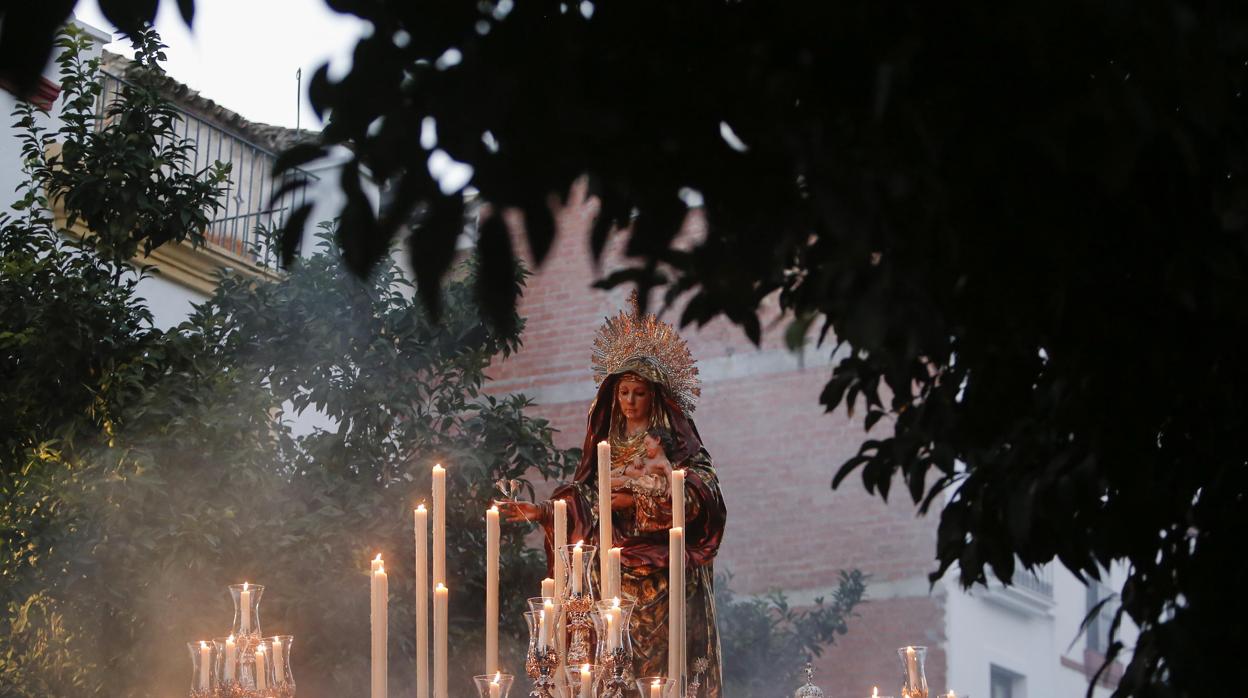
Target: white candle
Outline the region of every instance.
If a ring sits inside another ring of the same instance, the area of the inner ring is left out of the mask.
[[[612,547],[613,536],[611,508],[610,472],[611,462],[611,447],[607,441],[602,441],[597,445],[598,467],[599,525],[599,551],[605,551]],[[600,579],[605,582],[608,573],[606,556],[600,554]]]
[[[448,614],[449,592],[445,584],[439,584],[435,587],[433,604],[434,612],[434,686],[433,690],[434,698],[448,698]]]
[[[672,528],[669,532],[669,603],[668,634],[668,676],[677,682],[677,692],[682,682],[683,670],[684,616],[684,571],[683,567],[684,551],[683,528]]]
[[[578,541],[574,546],[572,563],[572,593],[577,594],[581,593],[583,570],[583,541]]]
[[[498,673],[499,591],[500,523],[498,506],[492,506],[486,513],[486,627],[485,631],[486,653],[486,674]]]
[[[553,506],[554,516],[553,536],[554,566],[554,597],[562,602],[567,582],[567,571],[564,559],[560,552],[568,543],[567,536],[567,503],[564,499],[554,500]]]
[[[200,648],[199,687],[200,691],[208,691],[211,687],[210,683],[211,655],[211,649],[207,642],[201,641]]]
[[[604,598],[611,598],[621,596],[621,558],[622,548],[617,546],[611,548],[608,552],[608,568],[607,587],[604,591]]]
[[[501,698],[501,672],[496,672],[494,677],[489,686],[489,692],[490,698]]]
[[[618,628],[618,613],[617,609],[608,609],[606,615],[607,627],[606,648],[608,652],[615,650],[618,646],[617,638]]]
[[[244,582],[240,597],[241,614],[240,619],[240,633],[247,634],[250,629],[250,616],[251,594],[248,583]]]
[[[623,613],[620,607],[620,598],[617,597],[612,600],[612,607],[608,613],[609,622],[608,637],[611,648],[619,648],[622,646],[623,628]]]
[[[591,689],[592,691],[592,676],[591,665],[587,664],[582,664],[579,674],[580,686],[579,698],[592,698]]]
[[[256,649],[254,653],[255,665],[255,686],[257,690],[262,691],[267,690],[267,682],[265,662],[265,651],[262,645]]]
[[[672,470],[671,478],[672,520],[672,526],[682,528],[685,526],[685,483],[686,473],[684,469]]]
[[[905,662],[907,673],[909,687],[914,688],[918,688],[918,677],[917,654],[913,647],[907,646],[906,653]]]
[[[554,575],[551,593],[548,594],[543,586],[543,596],[554,596],[557,606],[561,605],[566,595],[568,582],[568,565],[561,551],[568,545],[567,522],[567,501],[562,499],[558,499],[553,502],[553,512],[554,522],[553,527]],[[555,676],[557,686],[562,686],[566,681],[566,618],[559,614],[559,619],[556,634],[559,655],[560,659]]]
[[[551,644],[551,631],[556,619],[553,601],[547,599],[543,604],[540,618],[539,633],[539,646],[543,649],[549,648]]]
[[[428,566],[428,512],[423,502],[414,510],[415,568],[416,632],[416,675],[417,679],[416,694],[417,698],[429,698],[429,645],[428,595],[429,591]]]
[[[433,545],[433,583],[435,587],[439,584],[446,584],[446,469],[439,464],[435,464],[432,471]]]
[[[236,671],[237,655],[237,647],[235,638],[232,634],[226,638],[225,649],[225,661],[223,681],[229,682],[234,680]]]
[[[949,690],[945,698],[958,698],[953,690]]]
[[[272,663],[274,669],[275,679],[274,681],[275,685],[281,685],[285,683],[285,661],[284,648],[280,638],[275,638],[273,642],[272,649],[273,654]]]
[[[651,683],[650,698],[662,698],[662,682],[660,679],[656,679]]]
[[[388,580],[379,554],[375,562],[376,569],[372,573],[371,587],[372,597],[372,673],[371,692],[372,698],[387,698],[388,692]]]
[[[872,698],[879,698],[878,693],[878,686],[873,686],[873,689]]]
[[[553,578],[544,578],[541,583],[541,592],[540,594],[542,597],[557,598],[555,587],[556,583]]]

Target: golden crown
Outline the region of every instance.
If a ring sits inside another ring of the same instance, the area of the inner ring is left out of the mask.
[[[686,413],[692,413],[701,390],[697,367],[686,342],[673,327],[649,313],[640,315],[636,291],[629,298],[629,307],[620,311],[614,318],[607,318],[596,334],[592,356],[595,384],[600,386],[606,377],[619,373],[633,371],[648,379],[661,383]]]

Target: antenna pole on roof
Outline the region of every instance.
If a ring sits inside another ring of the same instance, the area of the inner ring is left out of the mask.
[[[302,98],[301,95],[301,75],[302,71],[300,67],[296,72],[296,81],[297,85],[296,90],[296,132],[298,133],[300,129],[301,105]]]

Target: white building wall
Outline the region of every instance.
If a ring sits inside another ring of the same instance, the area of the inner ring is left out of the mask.
[[[1080,632],[1087,605],[1085,585],[1057,563],[1051,565],[1052,595],[1047,595],[1016,586],[1007,588],[995,581],[987,588],[977,587],[966,593],[957,587],[955,571],[951,571],[943,581],[948,591],[946,606],[949,687],[931,686],[932,692],[954,690],[960,698],[1001,698],[991,693],[991,678],[994,665],[1016,676],[1010,698],[1080,697],[1086,694],[1089,682],[1084,671],[1087,640]],[[1117,590],[1125,578],[1125,570],[1116,567],[1106,579],[1107,587]],[[1135,629],[1126,622],[1120,636],[1129,648],[1135,640]],[[1099,685],[1094,692],[1095,698],[1106,698],[1111,690]]]

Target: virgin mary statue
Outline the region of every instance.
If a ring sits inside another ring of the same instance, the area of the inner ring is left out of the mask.
[[[598,539],[596,443],[606,440],[612,445],[612,545],[621,548],[622,595],[636,603],[630,628],[634,647],[634,676],[667,674],[669,589],[668,576],[671,515],[670,468],[685,469],[686,534],[686,675],[701,684],[700,694],[713,698],[721,696],[720,650],[713,591],[713,562],[723,536],[726,514],[716,472],[691,416],[700,392],[698,372],[686,343],[671,326],[650,315],[640,316],[633,300],[631,308],[606,321],[596,335],[592,359],[598,393],[590,406],[582,456],[572,482],[558,488],[551,498],[568,502],[568,541]],[[553,516],[551,500],[537,504],[517,504],[511,518],[539,519],[545,529],[548,566],[552,567]]]

